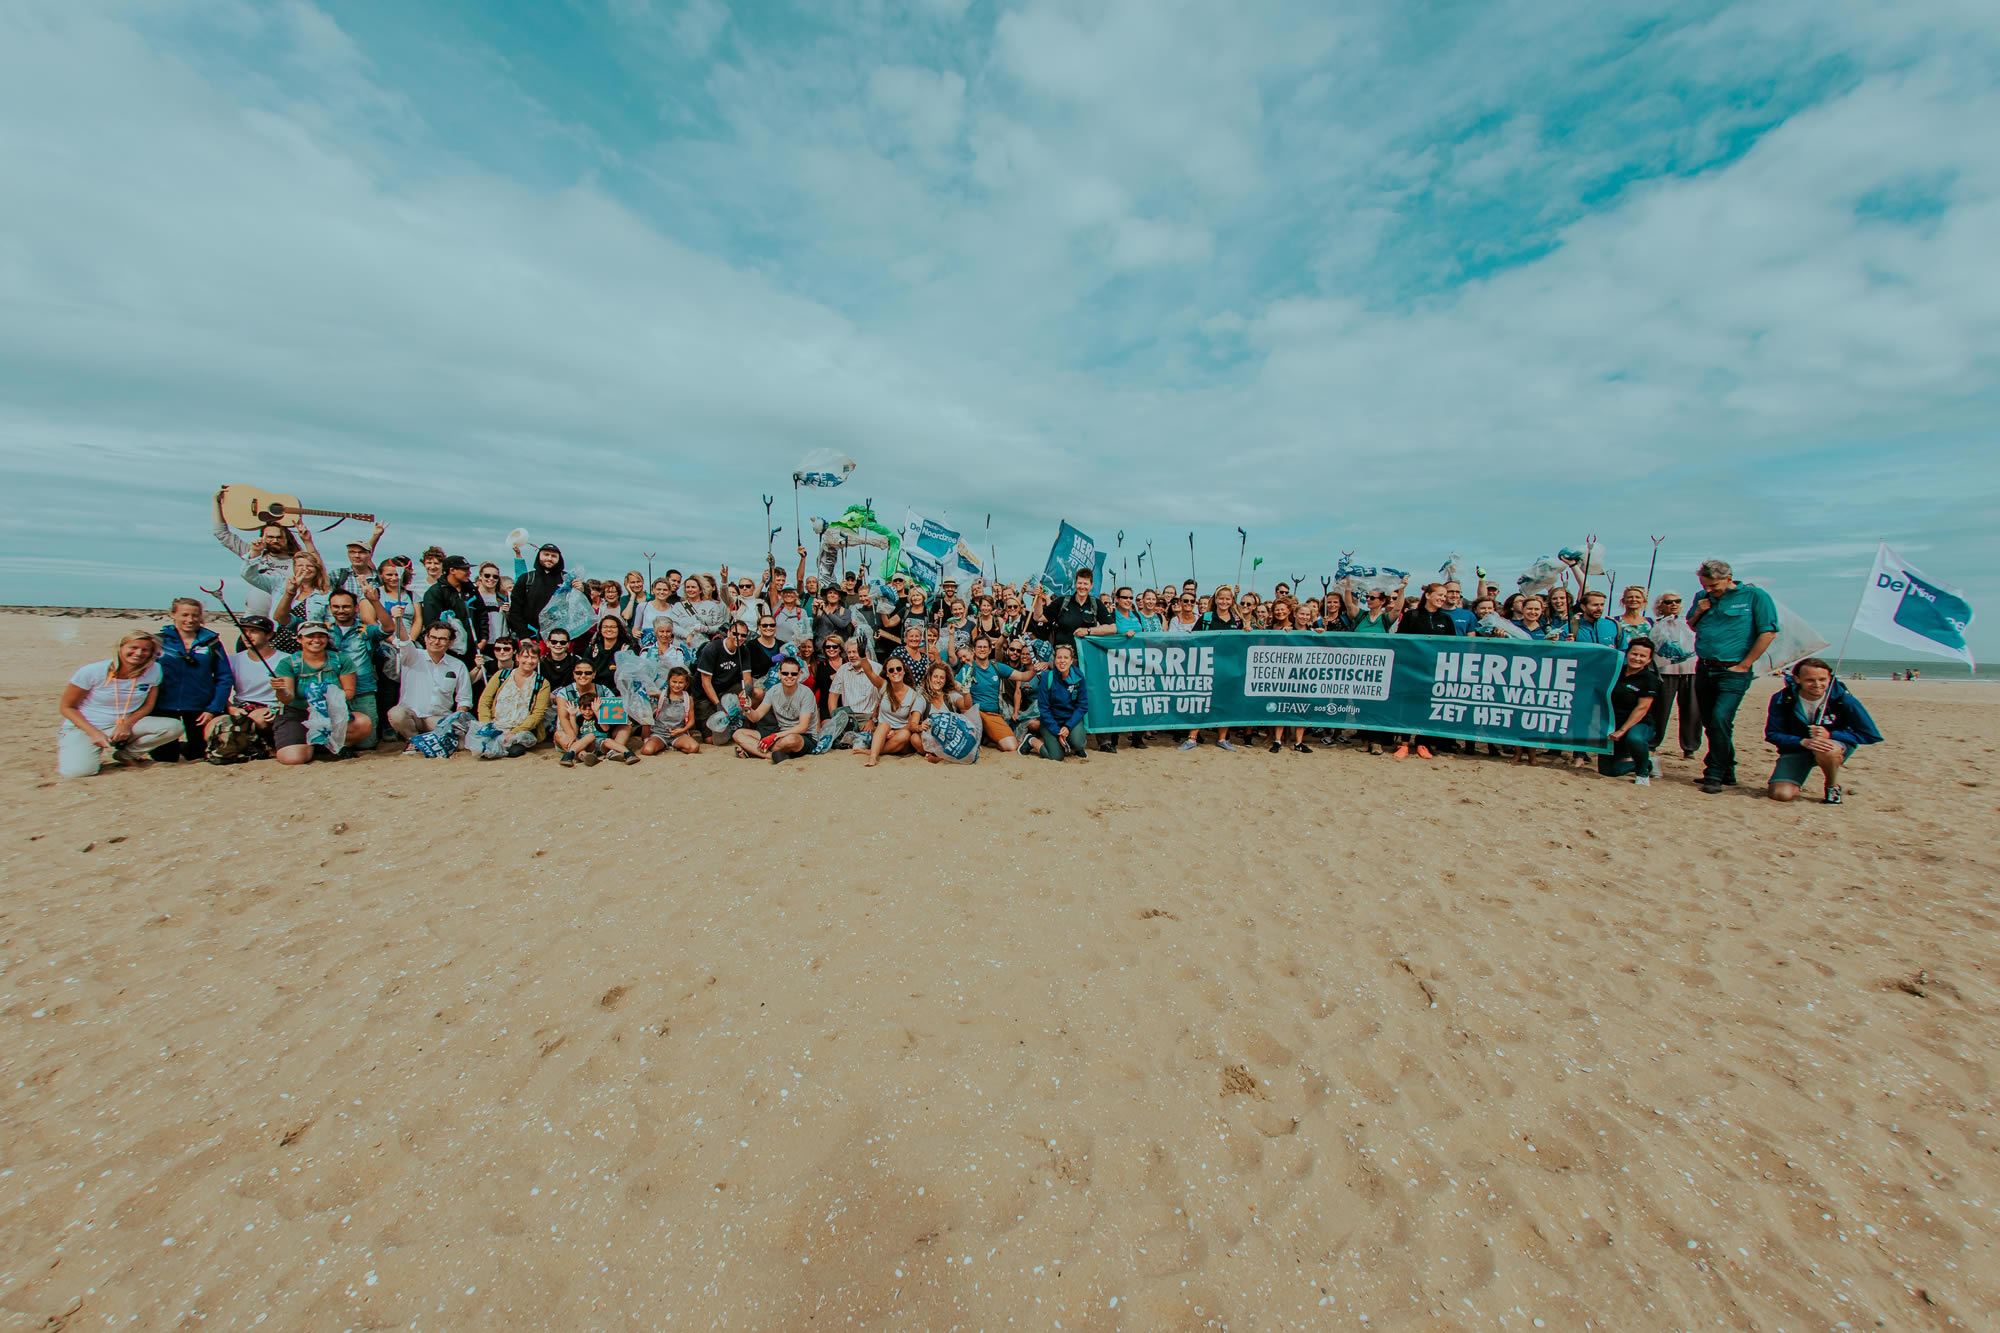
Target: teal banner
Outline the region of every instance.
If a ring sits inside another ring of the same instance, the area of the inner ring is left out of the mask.
[[[1619,651],[1605,646],[1503,639],[1331,633],[1224,632],[1080,637],[1076,640],[1087,683],[1088,728],[1092,733],[1281,725],[1401,733],[1604,753],[1612,727],[1610,694],[1623,660]]]

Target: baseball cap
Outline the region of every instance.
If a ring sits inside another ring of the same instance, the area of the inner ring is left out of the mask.
[[[465,570],[469,572],[471,568],[469,561],[463,556],[454,555],[446,557],[443,566],[446,571],[455,570]]]
[[[276,628],[274,621],[267,617],[259,615],[247,615],[240,618],[238,622],[239,626],[244,629],[256,629],[267,634],[274,633]]]
[[[330,629],[326,623],[318,621],[308,621],[301,624],[297,632],[298,636],[302,638],[308,635],[317,634],[330,636]]]

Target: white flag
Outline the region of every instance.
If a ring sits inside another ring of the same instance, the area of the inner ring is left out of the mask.
[[[1972,607],[1957,590],[1930,579],[1907,564],[1882,542],[1853,626],[1884,642],[1913,651],[1955,658],[1972,667],[1975,663],[1965,637],[1973,618]]]

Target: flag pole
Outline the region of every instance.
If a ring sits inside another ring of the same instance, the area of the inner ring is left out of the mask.
[[[1837,680],[1851,636],[1870,587],[1870,578],[1864,577],[1863,589],[1857,600],[1855,608],[1841,643],[1833,673]],[[1875,562],[1880,563],[1883,550],[1886,546],[1886,538],[1878,538],[1878,550]]]
[[[1247,547],[1247,532],[1239,526],[1240,543],[1239,548],[1239,562],[1236,574],[1236,595],[1240,597],[1241,592],[1242,563]]]
[[[803,545],[802,536],[802,524],[800,516],[800,503],[799,490],[801,478],[799,472],[793,473],[795,505],[795,545]]]
[[[1195,559],[1195,551],[1194,534],[1191,530],[1188,536],[1190,551],[1190,577],[1197,582],[1197,592],[1199,587]]]

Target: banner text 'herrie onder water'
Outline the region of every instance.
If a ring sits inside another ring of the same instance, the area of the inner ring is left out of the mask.
[[[1225,632],[1086,637],[1078,640],[1089,693],[1089,728],[1094,732],[1266,725],[1335,727],[1603,751],[1612,725],[1608,696],[1621,662],[1617,651],[1594,645],[1418,636]]]

